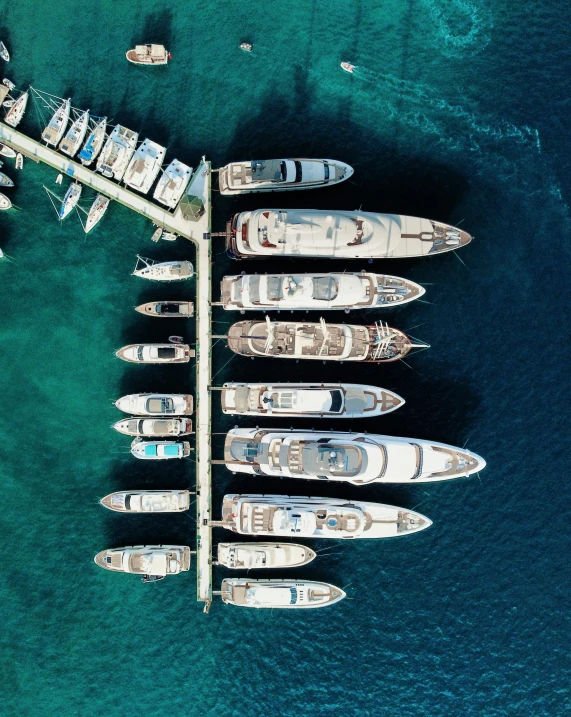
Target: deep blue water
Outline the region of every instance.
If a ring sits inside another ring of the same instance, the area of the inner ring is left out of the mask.
[[[193,367],[131,367],[113,358],[113,349],[137,339],[161,340],[167,332],[194,336],[193,326],[170,327],[135,314],[131,307],[153,298],[193,297],[194,286],[151,288],[130,276],[136,255],[194,258],[188,243],[152,245],[150,223],[116,205],[87,240],[75,218],[59,226],[41,184],[53,187],[54,171],[27,161],[21,174],[4,164],[18,186],[9,196],[21,210],[0,215],[0,246],[14,261],[1,263],[2,309],[0,316],[0,394],[3,578],[0,588],[3,714],[35,717],[81,715],[207,716],[398,715],[555,716],[569,712],[569,516],[568,443],[569,363],[567,359],[569,312],[571,7],[559,1],[444,0],[291,2],[130,2],[52,3],[0,1],[0,35],[13,55],[4,72],[22,88],[32,85],[120,122],[169,147],[168,155],[196,165],[204,152],[216,167],[235,158],[326,155],[348,161],[357,169],[351,181],[334,188],[267,198],[214,199],[213,229],[221,231],[230,212],[260,205],[357,208],[425,216],[461,225],[476,236],[460,253],[419,260],[374,263],[373,269],[407,276],[428,286],[426,299],[381,317],[431,344],[431,348],[396,366],[321,366],[234,358],[221,341],[215,346],[214,383],[232,379],[343,379],[383,385],[406,397],[407,405],[387,418],[336,426],[466,444],[489,461],[482,477],[417,487],[329,488],[326,494],[369,499],[417,508],[435,522],[431,530],[399,540],[316,545],[328,551],[298,574],[346,586],[349,598],[333,608],[314,612],[245,611],[215,603],[207,617],[195,599],[194,571],[153,586],[98,570],[91,557],[106,546],[148,542],[195,542],[191,516],[124,517],[104,512],[96,499],[120,487],[194,487],[194,465],[142,466],[128,455],[128,441],[108,428],[118,417],[111,400],[125,393],[148,390],[193,390]],[[215,467],[214,513],[227,490],[309,493],[306,483],[243,480]],[[139,41],[163,41],[175,57],[168,69],[147,70],[127,65],[122,53]],[[284,270],[284,263],[233,263],[214,238],[214,290],[225,272]],[[222,418],[214,398],[215,457],[222,457],[223,433],[237,421]],[[40,126],[31,105],[21,129],[37,137]],[[237,317],[216,309],[214,331],[220,333]],[[331,263],[295,262],[296,269],[331,269]],[[342,59],[358,65],[354,77],[340,71]],[[251,56],[236,49],[244,39],[255,44]],[[346,261],[343,269],[369,268]],[[371,311],[351,317],[371,321]]]

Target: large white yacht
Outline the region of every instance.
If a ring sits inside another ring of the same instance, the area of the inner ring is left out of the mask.
[[[389,413],[404,405],[405,400],[392,391],[368,385],[341,383],[334,384],[320,383],[225,383],[221,392],[222,409],[225,414],[270,417],[360,418],[377,416]]]
[[[432,521],[415,511],[384,504],[335,498],[252,494],[246,495],[230,494],[224,496],[222,508],[222,520],[219,525],[239,534],[257,536],[349,539],[364,538],[378,539],[403,536],[423,530],[432,525]]]
[[[357,486],[375,483],[419,483],[432,482],[468,476],[483,469],[486,464],[483,458],[465,449],[433,441],[364,433],[328,432],[314,432],[289,429],[235,429],[230,430],[225,440],[224,459],[229,471],[270,476],[347,482]]]
[[[175,417],[152,417],[148,418],[132,417],[120,420],[112,424],[112,428],[125,435],[148,437],[157,437],[161,438],[188,435],[192,433],[192,423],[191,419],[173,416]]]
[[[46,127],[43,131],[41,136],[42,140],[46,142],[47,145],[57,146],[64,134],[70,115],[71,103],[70,99],[66,99],[55,112]]]
[[[100,500],[101,505],[113,511],[131,513],[163,513],[180,512],[188,510],[190,506],[190,491],[186,490],[131,490],[111,493]]]
[[[116,352],[116,356],[127,362],[150,364],[185,363],[189,361],[195,355],[195,351],[186,344],[170,344],[134,344],[123,347]]]
[[[78,157],[83,165],[88,166],[97,156],[101,150],[106,137],[107,118],[105,117],[99,120],[90,133],[82,149],[79,153]]]
[[[96,169],[105,176],[120,181],[123,177],[129,162],[135,150],[138,137],[138,133],[130,130],[118,124],[113,130],[105,143],[97,161]]]
[[[124,395],[115,402],[115,406],[123,412],[143,416],[159,416],[182,415],[191,415],[194,409],[192,395],[186,394],[168,394],[146,393]]]
[[[218,170],[220,194],[225,195],[307,189],[333,185],[341,182],[351,177],[354,171],[350,165],[339,161],[324,159],[275,159],[271,160],[254,160],[231,163]]]
[[[355,309],[388,307],[402,305],[420,297],[425,294],[425,289],[414,282],[402,278],[362,271],[362,272],[307,274],[241,275],[225,276],[221,283],[221,302],[225,310],[274,310],[289,309],[308,310],[315,309],[324,310]]]
[[[327,324],[323,318],[319,322],[271,321],[267,315],[265,321],[249,320],[238,322],[232,325],[228,332],[228,346],[234,352],[244,356],[337,361],[391,362],[404,358],[414,346],[426,348],[426,344],[414,344],[406,334],[379,321],[374,325]]]
[[[300,567],[309,563],[316,557],[316,553],[306,546],[290,543],[252,542],[250,543],[218,543],[217,564],[232,569],[240,569],[244,570],[255,569],[270,569],[292,567]]]
[[[192,176],[192,168],[176,159],[174,159],[164,171],[153,194],[153,198],[171,209],[175,208],[179,202]]]
[[[346,597],[346,593],[339,588],[324,582],[287,580],[261,580],[238,578],[227,578],[222,581],[221,590],[221,598],[224,603],[239,606],[253,608],[282,608],[286,609],[309,608],[319,608],[334,604]]]
[[[123,178],[126,186],[145,194],[149,191],[161,168],[164,157],[166,152],[166,148],[147,138],[142,143],[133,156],[126,170]]]
[[[383,259],[388,258],[406,258],[437,254],[459,248],[469,243],[472,237],[466,232],[441,222],[401,215],[354,211],[295,209],[261,209],[239,213],[233,216],[228,227],[227,250],[233,258],[261,258],[273,256]]]
[[[15,128],[20,122],[25,112],[29,97],[28,91],[26,91],[17,99],[7,113],[4,119],[5,123]]]
[[[155,582],[162,579],[168,575],[174,575],[190,569],[191,557],[191,551],[189,546],[164,545],[139,545],[105,550],[97,554],[94,559],[97,565],[107,570],[140,575],[144,582]]]
[[[64,153],[71,157],[73,157],[78,150],[84,138],[88,128],[89,120],[89,111],[85,111],[73,122],[59,146],[59,149]]]

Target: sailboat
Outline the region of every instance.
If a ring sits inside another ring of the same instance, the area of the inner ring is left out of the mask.
[[[70,116],[71,103],[70,99],[66,99],[56,111],[48,124],[42,133],[41,138],[46,144],[56,146],[62,138]]]
[[[105,133],[107,122],[107,118],[103,117],[96,125],[89,135],[83,147],[78,156],[82,164],[88,166],[97,156],[101,150],[106,137]]]
[[[15,163],[15,169],[20,170],[23,168],[23,157],[22,153],[18,152],[16,156]]]
[[[29,93],[26,91],[17,99],[7,113],[4,121],[9,125],[15,128],[18,125],[22,118],[26,109],[29,96]]]
[[[8,51],[4,43],[0,41],[0,57],[7,62],[11,61],[10,60],[10,56]]]
[[[59,145],[59,149],[64,153],[71,157],[73,157],[79,148],[85,136],[88,127],[89,117],[89,111],[85,111],[81,115],[71,126],[64,138]]]
[[[92,230],[101,219],[107,210],[110,199],[101,194],[98,194],[95,199],[88,213],[86,223],[84,228],[85,234]]]
[[[59,217],[60,221],[67,217],[72,210],[77,204],[81,195],[82,185],[76,181],[70,185],[64,197],[61,208],[59,212]]]
[[[5,195],[0,193],[0,211],[9,209],[13,206],[12,205],[11,201]]]

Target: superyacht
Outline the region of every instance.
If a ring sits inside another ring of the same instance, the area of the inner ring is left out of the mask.
[[[90,133],[82,149],[79,153],[78,157],[83,165],[88,166],[92,163],[101,150],[106,138],[106,134],[107,118],[105,117],[98,122]]]
[[[89,111],[85,111],[80,116],[71,126],[59,146],[59,150],[71,157],[75,155],[84,139],[88,128],[89,120]]]
[[[156,582],[169,575],[175,575],[190,569],[191,559],[191,551],[189,546],[163,545],[139,545],[105,550],[95,555],[94,562],[100,567],[110,571],[141,575],[143,582]]]
[[[217,564],[232,569],[240,569],[244,570],[255,569],[271,569],[293,567],[300,567],[309,563],[316,557],[316,553],[305,546],[291,543],[251,542],[253,543],[218,543]]]
[[[26,91],[17,99],[7,113],[4,120],[6,124],[7,124],[14,128],[19,124],[25,112],[30,94]]]
[[[75,181],[69,187],[65,195],[59,212],[59,217],[60,221],[66,218],[76,206],[80,198],[82,191],[82,186],[79,182]]]
[[[50,121],[42,133],[41,138],[48,145],[57,146],[62,138],[69,120],[71,105],[70,99],[66,99],[55,112]]]
[[[122,419],[112,424],[112,428],[125,435],[147,437],[176,437],[184,435],[188,435],[192,433],[192,420],[182,417],[156,417],[152,418],[130,417],[131,418]]]
[[[166,148],[146,138],[142,143],[133,156],[125,172],[123,180],[126,186],[145,194],[149,191],[161,168],[164,157],[166,152]]]
[[[111,493],[100,500],[101,505],[113,511],[131,513],[163,513],[182,512],[188,510],[190,506],[190,491],[186,490],[132,490]]]
[[[135,150],[138,137],[138,133],[130,130],[118,124],[113,130],[104,145],[96,165],[96,169],[106,177],[120,181],[123,177],[130,160]]]
[[[309,608],[320,608],[334,604],[346,597],[346,593],[339,588],[324,582],[287,580],[259,580],[239,578],[228,578],[223,580],[221,587],[221,598],[224,603],[239,606],[253,608],[283,608],[288,609]]]
[[[164,171],[155,189],[153,196],[157,201],[171,209],[175,209],[183,195],[192,175],[192,168],[176,159],[174,159]]]
[[[186,394],[139,393],[126,395],[115,401],[115,406],[123,412],[142,416],[192,415],[194,409],[192,395]]]

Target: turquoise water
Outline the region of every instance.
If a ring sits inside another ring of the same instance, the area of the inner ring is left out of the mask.
[[[328,488],[327,495],[356,496],[417,508],[435,521],[429,532],[382,543],[316,544],[327,552],[298,574],[344,586],[350,599],[331,609],[306,613],[242,611],[216,603],[207,617],[195,600],[194,572],[152,586],[96,569],[91,557],[106,546],[152,542],[194,543],[194,519],[187,515],[130,519],[103,511],[97,499],[118,488],[194,486],[194,463],[143,466],[128,454],[128,440],[108,428],[119,416],[111,401],[126,393],[149,390],[194,390],[193,367],[133,367],[116,360],[112,351],[129,342],[181,333],[194,342],[194,327],[141,318],[131,307],[154,298],[194,297],[194,284],[156,288],[130,276],[137,252],[156,258],[195,258],[191,244],[151,244],[151,223],[115,204],[93,234],[85,237],[75,217],[59,225],[42,185],[54,188],[55,172],[27,161],[21,174],[4,164],[18,186],[9,194],[20,210],[0,216],[0,246],[14,261],[0,263],[3,308],[0,315],[3,579],[0,587],[3,715],[103,715],[280,715],[563,715],[569,710],[569,485],[563,443],[568,434],[568,372],[565,341],[569,318],[569,185],[570,7],[561,3],[452,0],[290,2],[106,2],[45,4],[0,2],[0,35],[13,55],[4,72],[22,88],[30,84],[120,122],[169,147],[168,155],[196,165],[204,152],[216,165],[247,157],[329,156],[350,162],[357,169],[351,181],[335,188],[269,198],[268,205],[356,208],[429,216],[463,226],[477,237],[466,250],[422,261],[374,262],[373,269],[405,275],[427,285],[427,304],[415,303],[382,318],[432,344],[405,365],[359,368],[236,359],[220,341],[214,349],[215,384],[229,379],[357,379],[396,390],[408,403],[388,418],[340,426],[465,444],[489,460],[480,478],[419,487]],[[214,472],[214,514],[226,490],[308,493],[305,483],[242,480],[217,465]],[[122,53],[138,41],[163,41],[175,58],[169,67],[147,70],[127,65]],[[283,270],[283,264],[232,263],[214,238],[214,285],[226,272]],[[230,212],[267,203],[259,198],[215,198],[214,230],[222,230]],[[40,128],[31,106],[21,128],[37,138]],[[236,422],[221,416],[215,400],[214,431],[221,434]],[[218,309],[214,314],[218,334],[235,318]],[[359,66],[353,77],[339,70],[342,59]],[[325,262],[298,262],[296,268],[330,269]],[[245,39],[255,44],[251,56],[236,49]],[[215,437],[215,457],[221,457],[221,435]]]

